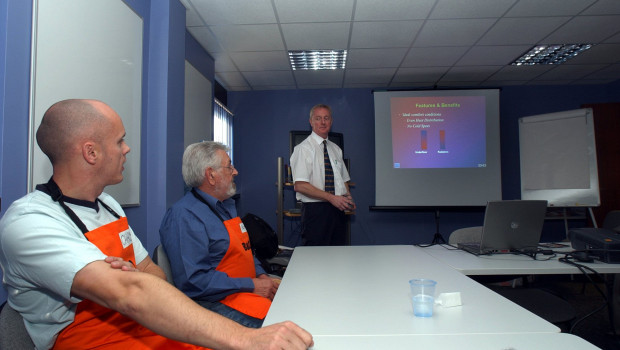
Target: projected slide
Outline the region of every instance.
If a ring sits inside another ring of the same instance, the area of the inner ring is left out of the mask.
[[[396,168],[486,168],[486,105],[485,96],[431,96],[429,97],[390,97],[393,167]]]

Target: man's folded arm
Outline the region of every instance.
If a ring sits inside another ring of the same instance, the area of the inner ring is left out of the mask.
[[[121,313],[157,333],[169,338],[202,346],[218,348],[235,348],[230,346],[237,339],[241,339],[241,333],[247,330],[236,323],[202,308],[164,280],[147,273],[131,273],[113,268],[103,261],[95,261],[87,265],[76,274],[71,289],[72,294],[82,298],[90,300]]]

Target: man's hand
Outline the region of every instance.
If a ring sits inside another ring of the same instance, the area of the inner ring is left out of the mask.
[[[257,278],[252,279],[255,287],[253,293],[260,295],[269,299],[272,301],[279,286],[279,284],[274,281],[268,276],[264,274],[262,274]]]
[[[121,258],[119,257],[107,256],[104,261],[110,264],[111,267],[115,269],[120,269],[123,271],[130,271],[135,272],[139,271],[131,261],[125,261]]]
[[[256,329],[251,329],[252,332],[248,338],[248,346],[243,349],[306,349],[314,345],[311,334],[294,323],[289,321],[284,322],[271,325]]]
[[[333,206],[342,211],[351,210],[355,210],[356,206],[350,194],[346,194],[341,196],[333,195],[329,198],[329,201]]]

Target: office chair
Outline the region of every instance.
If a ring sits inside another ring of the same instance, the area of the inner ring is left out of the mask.
[[[479,242],[481,240],[482,230],[482,226],[471,227],[461,228],[456,230],[451,233],[448,239],[448,243],[455,246],[459,243],[475,242]]]
[[[565,300],[558,296],[548,291],[539,288],[527,287],[517,287],[517,282],[520,278],[526,285],[526,276],[510,275],[486,275],[482,276],[467,276],[473,279],[506,298],[553,324],[564,330],[570,329],[571,323],[576,317],[577,313],[573,306]],[[454,231],[450,235],[448,240],[450,245],[456,245],[459,243],[476,242],[481,240],[482,226],[477,226],[458,229]],[[505,284],[511,284],[507,287]]]
[[[170,263],[166,253],[162,245],[160,243],[155,249],[153,255],[153,261],[165,272],[166,278],[168,282],[174,285]]]
[[[0,350],[11,350],[34,349],[34,344],[26,330],[22,316],[16,311],[6,302],[1,306],[0,315]]]

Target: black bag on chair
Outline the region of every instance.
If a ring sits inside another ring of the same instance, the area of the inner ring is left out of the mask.
[[[276,233],[269,224],[259,217],[254,214],[248,213],[241,219],[248,233],[253,252],[259,260],[268,259],[274,257],[278,252],[278,238]]]

